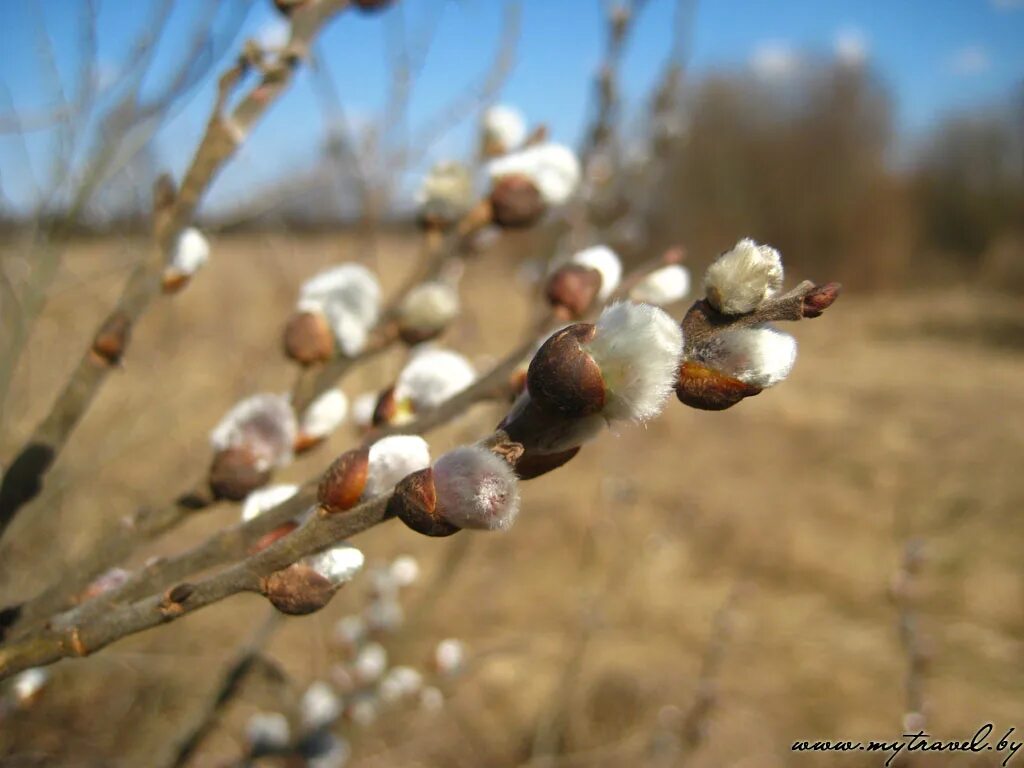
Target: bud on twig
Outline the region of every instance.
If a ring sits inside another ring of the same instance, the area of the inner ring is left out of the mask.
[[[236,501],[242,501],[253,491],[266,484],[271,476],[271,469],[269,465],[264,464],[252,449],[244,446],[237,446],[223,449],[215,454],[208,473],[209,486],[215,498]]]
[[[803,316],[806,318],[815,318],[820,316],[827,308],[831,306],[838,297],[841,291],[841,285],[836,282],[832,282],[817,287],[803,298]]]
[[[429,446],[423,438],[413,435],[395,435],[380,439],[371,445],[368,452],[368,468],[363,498],[367,499],[388,492],[403,478],[413,472],[429,467],[430,463]]]
[[[286,397],[272,394],[260,394],[241,401],[231,410],[210,434],[210,441],[215,453],[210,472],[210,486],[217,497],[241,501],[252,491],[266,483],[272,470],[291,462],[297,431],[295,415]]]
[[[285,326],[283,341],[284,352],[288,358],[302,365],[312,365],[330,360],[335,355],[335,342],[332,330],[326,316],[321,311],[295,311]]]
[[[358,503],[365,489],[369,467],[369,451],[363,447],[345,452],[332,463],[323,476],[318,489],[318,501],[321,507],[331,514],[349,509]]]
[[[485,158],[495,158],[517,149],[523,144],[527,136],[526,122],[521,112],[512,107],[504,105],[496,105],[489,108],[483,113],[481,124],[481,145],[482,153]]]
[[[442,162],[434,165],[427,174],[416,194],[415,199],[419,207],[418,216],[421,225],[428,228],[433,227],[444,229],[449,227],[461,219],[471,208],[474,201],[472,176],[465,166],[457,162]]]
[[[296,563],[272,574],[264,580],[262,589],[263,593],[275,608],[288,615],[306,615],[320,610],[330,602],[336,590],[335,586],[326,578],[306,564]]]
[[[108,318],[98,332],[93,342],[92,349],[94,356],[104,363],[113,366],[119,365],[125,351],[130,338],[131,328],[131,322],[123,312],[116,312]]]
[[[715,411],[727,409],[746,397],[758,394],[762,389],[745,383],[706,366],[691,361],[687,361],[682,364],[676,389],[677,398],[683,403],[698,409]]]
[[[341,390],[331,389],[318,396],[304,411],[300,420],[295,446],[295,453],[303,453],[318,445],[343,424],[348,411],[348,399]]]
[[[405,297],[398,308],[397,317],[400,337],[406,343],[412,345],[431,340],[439,336],[458,315],[460,307],[458,294],[454,287],[442,281],[432,281],[413,288]]]
[[[457,353],[436,347],[414,349],[409,361],[400,373],[394,387],[383,392],[377,404],[374,415],[374,424],[400,424],[410,420],[415,413],[436,407],[467,387],[476,379],[476,372],[466,358]]]
[[[203,234],[197,229],[192,226],[182,231],[175,242],[170,260],[164,271],[162,280],[165,293],[173,293],[182,289],[190,280],[193,275],[208,261],[210,253],[209,243]]]
[[[362,352],[370,330],[376,325],[380,310],[380,288],[376,277],[366,268],[357,264],[344,264],[322,272],[302,285],[296,312],[320,315],[324,324],[331,329],[335,344],[342,354],[352,356]],[[290,352],[314,359],[321,356],[327,344],[322,327],[304,319],[302,339],[298,339],[298,329],[292,331],[297,337]]]
[[[488,165],[488,174],[491,181],[491,201],[495,223],[508,227],[528,226],[538,220],[548,208],[564,204],[575,193],[580,177],[579,163],[573,152],[564,146],[546,142],[494,160]]]
[[[653,271],[637,283],[630,291],[629,295],[631,300],[660,306],[666,306],[682,300],[688,294],[690,287],[690,278],[689,271],[684,267],[678,264],[671,264]]]

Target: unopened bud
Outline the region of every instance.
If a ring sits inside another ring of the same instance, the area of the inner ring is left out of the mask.
[[[527,452],[517,462],[515,468],[516,475],[522,480],[535,479],[564,465],[577,455],[580,450],[580,445],[568,450],[554,453],[541,453]]]
[[[544,215],[547,208],[540,191],[532,180],[525,175],[513,174],[503,177],[494,183],[490,196],[494,222],[501,226],[510,229],[530,227]]]
[[[450,676],[456,674],[464,668],[466,656],[465,646],[460,640],[453,638],[446,638],[438,643],[435,649],[434,658],[434,667],[440,675]]]
[[[246,738],[251,754],[256,757],[287,748],[291,739],[291,732],[287,718],[282,714],[276,712],[272,713],[260,712],[251,716],[246,723]]]
[[[108,365],[114,366],[120,363],[130,338],[131,322],[123,312],[115,312],[103,324],[93,341],[92,350],[95,356]]]
[[[348,400],[344,393],[337,389],[330,389],[319,396],[305,409],[300,420],[298,433],[295,444],[295,453],[303,453],[317,446],[343,424],[348,413]]]
[[[458,315],[460,307],[458,293],[452,286],[440,281],[435,281],[422,284],[412,289],[404,299],[399,307],[397,315],[400,336],[404,342],[411,345],[430,340],[441,334]]]
[[[300,713],[303,726],[310,731],[315,731],[330,725],[341,716],[343,709],[341,699],[327,682],[320,680],[312,683],[303,694],[300,701]]]
[[[443,162],[434,165],[426,175],[416,195],[416,201],[419,206],[419,220],[424,227],[447,228],[463,217],[473,205],[473,183],[471,174],[465,166],[456,162]]]
[[[442,516],[437,508],[437,500],[432,471],[429,467],[404,477],[395,487],[387,507],[388,515],[397,517],[410,528],[421,534],[434,537],[450,536],[457,532],[459,528],[447,522]]]
[[[335,350],[334,335],[326,317],[321,311],[297,311],[291,317],[285,327],[283,339],[284,352],[288,357],[301,365],[309,365],[328,361],[334,356]]]
[[[817,318],[836,301],[841,291],[841,285],[836,282],[831,282],[821,286],[818,286],[803,298],[802,315],[806,318]]]
[[[485,111],[482,118],[481,131],[481,143],[484,156],[490,158],[498,157],[516,149],[523,144],[527,133],[526,121],[521,112],[513,107],[502,105],[495,105]]]
[[[271,470],[250,447],[242,446],[225,448],[214,455],[208,474],[209,487],[216,498],[234,501],[242,501],[251,493],[264,485],[270,480]]]
[[[689,293],[690,281],[689,271],[684,267],[678,264],[671,264],[654,270],[633,287],[630,292],[630,298],[634,301],[661,306],[666,306],[682,300]]]
[[[297,563],[273,573],[263,580],[262,592],[276,609],[288,615],[304,615],[318,611],[328,604],[336,591],[336,587],[333,583],[310,566],[302,563]]]
[[[601,274],[595,269],[577,264],[567,264],[556,270],[548,279],[545,296],[553,307],[564,308],[570,318],[579,318],[590,308],[601,287]]]
[[[597,245],[582,250],[574,254],[571,258],[571,263],[597,270],[601,278],[600,286],[597,296],[599,300],[604,301],[610,298],[620,284],[622,273],[621,261],[617,254],[609,247],[602,245]]]
[[[332,513],[349,509],[358,503],[365,489],[369,465],[369,453],[367,449],[360,448],[345,452],[333,462],[323,476],[318,489],[318,501],[321,507]]]

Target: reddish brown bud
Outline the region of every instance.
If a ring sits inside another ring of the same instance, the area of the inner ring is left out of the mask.
[[[545,213],[546,205],[538,189],[532,180],[522,175],[508,175],[498,180],[491,191],[490,200],[493,210],[493,218],[496,223],[505,228],[524,228],[532,225]]]
[[[335,344],[333,334],[327,320],[321,313],[301,311],[292,315],[286,325],[283,336],[283,346],[285,354],[291,359],[302,365],[310,365],[326,361],[332,358],[335,352]]]
[[[292,520],[281,525],[260,537],[250,549],[250,554],[255,554],[267,548],[277,541],[288,535],[293,531],[298,528],[298,524]]]
[[[578,264],[567,264],[554,272],[548,279],[546,289],[546,296],[552,307],[564,307],[572,318],[579,318],[590,308],[601,287],[603,276],[595,269]]]
[[[325,436],[313,436],[300,432],[296,437],[293,448],[294,453],[298,455],[308,452],[321,444],[325,440]]]
[[[562,466],[575,457],[580,450],[580,446],[565,451],[556,453],[544,454],[529,452],[524,453],[515,464],[515,471],[520,480],[530,480],[545,474]]]
[[[162,289],[165,294],[174,294],[179,292],[189,283],[191,276],[169,268],[162,276]]]
[[[821,315],[827,308],[831,306],[838,297],[841,291],[841,284],[833,281],[824,285],[815,287],[810,293],[803,297],[802,314],[804,318],[815,318]]]
[[[599,413],[603,409],[605,401],[605,384],[599,367],[590,355],[581,348],[581,344],[592,339],[596,331],[595,325],[587,323],[577,323],[554,333],[540,348],[529,365],[527,376],[527,386],[531,397],[544,411],[555,412],[568,418],[581,418]]]
[[[358,448],[343,453],[333,462],[324,474],[318,489],[318,501],[321,507],[332,513],[349,509],[357,504],[364,491],[369,464],[369,451],[365,448]]]
[[[677,398],[683,403],[694,408],[713,411],[724,410],[738,403],[744,398],[758,394],[762,389],[724,374],[713,369],[691,361],[682,363],[676,388]]]
[[[277,610],[289,615],[304,615],[316,612],[328,604],[338,588],[308,565],[297,563],[275,572],[263,580],[262,592]]]
[[[396,486],[388,503],[387,509],[389,516],[396,516],[411,529],[425,535],[435,537],[449,536],[461,530],[443,519],[436,507],[436,491],[434,486],[432,469],[428,467],[404,477]]]
[[[397,414],[397,402],[394,393],[394,387],[392,386],[384,390],[379,397],[373,413],[372,422],[372,426],[380,426],[390,424]]]
[[[250,449],[243,447],[232,447],[219,452],[214,456],[208,475],[210,489],[216,498],[237,501],[244,500],[248,494],[266,484],[271,476],[270,468],[260,469],[255,455]]]
[[[108,365],[117,365],[122,358],[130,338],[131,322],[127,316],[120,312],[116,312],[108,318],[98,332],[93,341],[92,350],[95,356]]]

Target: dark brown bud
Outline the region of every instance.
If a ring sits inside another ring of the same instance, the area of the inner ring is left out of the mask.
[[[336,586],[308,565],[297,563],[275,572],[263,580],[262,592],[277,610],[288,615],[305,615],[318,611],[327,605],[337,590]]]
[[[92,346],[92,352],[102,361],[111,366],[119,364],[130,340],[131,322],[123,312],[116,312],[107,319],[95,337]]]
[[[354,4],[361,10],[365,12],[381,10],[391,4],[392,0],[354,0]]]
[[[388,425],[396,422],[399,417],[399,405],[394,393],[394,387],[392,386],[384,390],[379,397],[373,414],[372,421],[373,426],[379,426]]]
[[[318,489],[318,501],[321,507],[332,513],[346,510],[356,505],[360,499],[365,487],[369,463],[368,457],[369,451],[365,448],[358,448],[343,453],[333,462],[324,474]]]
[[[581,418],[599,413],[605,405],[605,385],[599,366],[580,345],[593,338],[597,330],[593,324],[577,323],[554,333],[540,348],[530,363],[527,374],[527,387],[531,397],[543,410],[571,418]]]
[[[298,528],[298,524],[294,521],[289,521],[281,525],[260,537],[252,546],[249,551],[251,555],[264,550],[277,541],[285,537]]]
[[[432,468],[427,468],[408,475],[397,484],[388,503],[387,511],[389,516],[396,516],[411,529],[427,536],[438,537],[450,536],[461,529],[445,521],[436,507],[436,491],[434,485]]]
[[[291,359],[302,365],[310,365],[330,360],[335,352],[335,344],[333,334],[327,320],[322,313],[302,311],[292,315],[286,325],[283,336],[283,346],[285,354]]]
[[[579,318],[590,308],[601,287],[602,281],[601,274],[595,269],[577,264],[567,264],[555,271],[548,279],[546,289],[546,296],[552,307],[567,309],[570,318]]]
[[[542,454],[531,452],[524,453],[517,461],[514,468],[517,475],[521,480],[530,480],[545,474],[562,466],[575,457],[580,449],[580,445],[565,451],[556,453]]]
[[[243,447],[233,447],[222,450],[215,455],[211,464],[208,477],[210,488],[216,498],[237,501],[243,501],[248,494],[264,485],[271,479],[271,469],[260,469],[255,455],[250,449]]]
[[[496,182],[490,194],[494,222],[505,228],[524,228],[530,226],[540,219],[546,210],[546,205],[536,185],[528,177],[513,174],[503,177]]]
[[[315,448],[325,441],[325,436],[313,436],[301,432],[296,436],[293,448],[294,454],[299,455],[305,453]]]
[[[679,377],[676,387],[677,398],[683,403],[694,408],[713,411],[726,410],[747,397],[755,395],[761,392],[760,388],[726,375],[716,370],[691,361],[685,361],[680,368]]]
[[[836,282],[831,282],[824,285],[815,287],[815,289],[803,297],[802,314],[805,318],[817,318],[829,307],[833,304],[840,294],[842,286]]]

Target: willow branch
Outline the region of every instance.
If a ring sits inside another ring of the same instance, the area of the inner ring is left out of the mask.
[[[113,310],[100,325],[97,338],[115,324],[120,330],[122,346],[126,346],[131,329],[161,289],[161,272],[179,233],[191,221],[200,200],[214,177],[241,144],[252,127],[288,85],[299,62],[322,25],[334,14],[347,5],[347,0],[326,0],[301,9],[295,16],[287,55],[265,70],[260,82],[243,98],[228,116],[221,111],[249,65],[244,58],[221,78],[215,110],[191,165],[174,200],[165,206],[158,201],[154,215],[154,247],[134,270]],[[39,494],[45,476],[104,383],[115,362],[95,350],[95,340],[85,352],[48,414],[37,426],[26,444],[11,463],[0,486],[0,536],[24,506]]]

